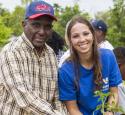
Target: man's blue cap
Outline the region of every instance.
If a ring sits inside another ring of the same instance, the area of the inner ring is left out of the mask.
[[[104,32],[107,32],[107,27],[106,23],[102,20],[91,20],[91,23],[94,28],[100,30]]]
[[[33,1],[35,2],[31,2],[27,8],[26,11],[25,15],[25,19],[29,18],[27,19],[33,19],[46,15],[50,17],[54,20],[57,20],[55,16],[54,15],[54,10],[52,6],[44,1]]]

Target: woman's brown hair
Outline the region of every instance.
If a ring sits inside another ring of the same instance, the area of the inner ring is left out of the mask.
[[[92,55],[93,62],[94,68],[93,66],[94,72],[93,79],[96,87],[94,89],[96,90],[101,89],[102,81],[101,66],[99,58],[99,54],[97,46],[97,42],[95,37],[95,33],[93,28],[89,21],[84,18],[85,17],[80,16],[76,15],[78,16],[74,16],[68,23],[66,30],[65,36],[67,37],[66,40],[68,43],[70,50],[70,54],[71,54],[69,59],[73,62],[74,66],[75,76],[75,84],[77,88],[79,88],[79,84],[78,84],[80,77],[79,67],[80,61],[79,63],[79,58],[76,51],[75,50],[72,46],[71,41],[71,30],[73,26],[77,23],[81,23],[87,25],[89,28],[93,36],[93,43],[92,48],[93,46]]]

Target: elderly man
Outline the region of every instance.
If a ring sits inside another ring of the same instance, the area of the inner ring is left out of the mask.
[[[47,39],[50,37],[52,30],[53,25],[52,24],[55,19],[56,21],[56,17],[54,16],[54,12],[53,7],[49,4],[43,1],[36,1],[38,2],[33,2],[27,7],[24,22],[23,20],[22,24],[24,31],[21,36],[18,37],[5,46],[2,51],[0,55],[0,88],[1,86],[0,95],[0,114],[3,115],[57,115],[61,114],[55,110],[59,110],[61,112],[63,111],[61,102],[58,101],[57,76],[57,66],[56,57],[53,50],[46,44]]]

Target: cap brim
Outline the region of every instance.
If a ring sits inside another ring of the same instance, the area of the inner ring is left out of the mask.
[[[50,17],[54,20],[57,21],[57,18],[49,14],[37,14],[33,15],[27,18],[31,19],[35,19],[42,16],[46,16],[45,15]]]

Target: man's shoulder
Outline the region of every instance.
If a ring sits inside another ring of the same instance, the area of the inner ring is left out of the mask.
[[[7,52],[11,52],[14,51],[19,47],[20,47],[21,40],[20,35],[19,37],[15,37],[13,40],[8,43],[2,48],[1,53]]]
[[[114,49],[112,45],[109,41],[105,40],[106,41],[101,42],[99,45],[100,48],[103,48],[113,50]]]
[[[56,54],[54,52],[54,51],[49,45],[45,44],[46,46],[47,51],[50,53]]]
[[[109,45],[111,45],[113,47],[111,43],[107,40],[106,41],[105,39],[104,44]]]

